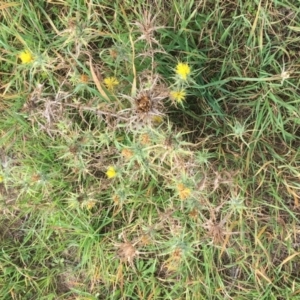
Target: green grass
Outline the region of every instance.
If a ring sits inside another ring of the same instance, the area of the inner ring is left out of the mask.
[[[299,144],[299,45],[300,11],[297,4],[286,0],[266,2],[252,1],[147,1],[69,0],[65,1],[17,1],[0,5],[1,37],[0,138],[0,291],[1,299],[129,299],[246,299],[300,299],[299,260],[300,235],[299,226]],[[175,73],[179,63],[187,64],[191,71],[185,80]],[[32,61],[23,64],[19,56],[25,49],[32,55]],[[118,84],[111,88],[105,84],[108,77],[115,77]],[[171,96],[174,91],[183,93],[184,101],[178,101]],[[106,172],[112,167],[116,174]]]

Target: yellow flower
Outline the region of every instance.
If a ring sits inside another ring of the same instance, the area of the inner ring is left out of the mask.
[[[108,77],[104,79],[104,84],[109,91],[113,91],[116,85],[117,86],[119,83],[116,77]]]
[[[185,200],[186,199],[190,196],[191,192],[192,191],[181,183],[180,182],[177,186],[179,197],[181,200]]]
[[[4,178],[1,174],[0,176],[0,182],[1,184],[4,180]]]
[[[83,202],[81,206],[83,207],[81,208],[87,208],[85,209],[91,210],[94,206],[95,208],[96,202],[95,200],[87,200]]]
[[[156,124],[161,124],[163,122],[163,118],[161,116],[157,115],[155,115],[154,117],[153,115],[152,121]]]
[[[171,91],[170,94],[171,99],[177,101],[178,103],[182,103],[185,99],[186,95],[186,92],[183,90],[178,90],[176,91]]]
[[[108,178],[111,178],[109,179],[116,177],[117,174],[115,168],[111,166],[109,167],[108,168],[106,174]]]
[[[186,80],[188,75],[189,75],[191,71],[189,65],[184,63],[178,63],[176,67],[176,73],[181,79]]]
[[[32,54],[27,50],[24,51],[23,51],[19,54],[18,58],[20,58],[22,63],[22,64],[26,64],[32,62],[34,59]]]

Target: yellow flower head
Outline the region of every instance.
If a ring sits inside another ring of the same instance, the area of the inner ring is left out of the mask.
[[[109,179],[116,177],[117,174],[115,168],[111,166],[109,166],[107,170],[106,174]]]
[[[162,123],[163,121],[163,120],[162,116],[156,115],[154,116],[153,116],[152,120],[156,125],[157,123],[157,125]]]
[[[113,91],[114,89],[119,83],[116,77],[108,77],[104,79],[104,84],[109,91]]]
[[[33,55],[28,50],[24,50],[26,51],[22,51],[19,55],[18,58],[22,59],[21,60],[21,62],[22,64],[26,64],[32,62],[34,59]]]
[[[189,75],[191,71],[189,65],[185,63],[178,63],[176,67],[176,73],[181,79],[186,80],[187,80],[187,76]]]
[[[179,196],[180,199],[183,200],[187,199],[190,195],[191,194],[191,190],[184,185],[185,184],[179,183],[177,186],[177,188]]]
[[[185,100],[186,94],[187,93],[183,90],[178,90],[176,91],[171,91],[170,94],[171,99],[177,101],[175,102],[181,103]]]
[[[90,210],[95,207],[96,203],[96,201],[94,200],[86,200],[88,201],[84,201],[81,206],[83,207],[81,208],[85,208],[89,210]]]

